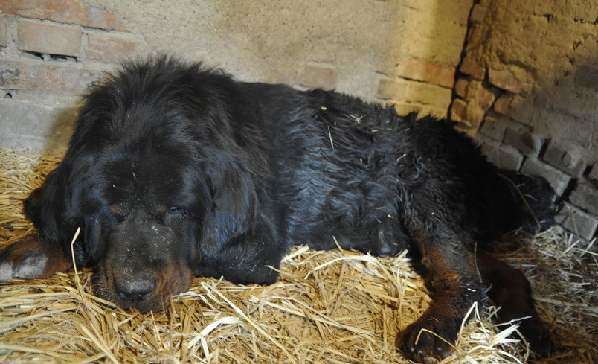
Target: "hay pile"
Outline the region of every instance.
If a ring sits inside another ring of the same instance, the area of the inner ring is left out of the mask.
[[[257,363],[261,362],[402,363],[408,362],[396,352],[394,342],[397,331],[417,319],[429,304],[423,282],[412,270],[405,255],[382,259],[346,251],[318,252],[299,246],[284,259],[279,283],[265,287],[233,285],[217,279],[195,279],[192,290],[174,298],[168,312],[145,315],[124,311],[91,295],[89,272],[59,274],[50,279],[0,285],[0,362],[156,362]],[[542,249],[523,248],[507,257],[510,262],[523,268],[535,282],[542,312],[554,325],[555,335],[566,350],[555,358],[556,362],[593,361],[598,355],[591,342],[598,342],[596,271],[596,254],[582,245],[570,246],[563,236],[553,232],[551,236],[538,236],[537,241]],[[46,157],[38,159],[24,153],[0,151],[0,245],[5,245],[31,231],[31,225],[22,217],[20,203],[29,191],[40,184],[45,174],[58,162],[58,158]],[[472,319],[463,329],[455,346],[457,351],[445,363],[506,363],[527,361],[526,346],[515,332],[516,326],[493,326],[488,319],[492,312],[478,312],[474,306],[469,315]]]

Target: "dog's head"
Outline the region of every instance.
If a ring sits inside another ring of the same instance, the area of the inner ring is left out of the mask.
[[[232,238],[251,228],[256,201],[252,183],[225,125],[227,117],[217,98],[196,87],[210,81],[215,82],[220,79],[210,73],[203,74],[196,66],[185,66],[163,58],[152,63],[132,66],[105,84],[97,88],[88,96],[64,160],[58,168],[48,176],[42,188],[34,192],[25,203],[26,212],[37,228],[42,239],[68,251],[70,239],[77,226],[82,228],[82,238],[75,245],[78,264],[91,266],[94,271],[93,282],[96,294],[126,308],[133,307],[143,311],[161,309],[171,295],[187,290],[194,273],[203,262],[203,257],[218,255]],[[222,112],[219,125],[213,124],[214,112]]]

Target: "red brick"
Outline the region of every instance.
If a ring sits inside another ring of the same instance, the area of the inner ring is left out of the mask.
[[[99,70],[91,70],[85,69],[72,65],[67,66],[34,62],[18,61],[5,61],[0,64],[0,88],[4,88],[21,90],[44,91],[48,91],[55,94],[72,95],[80,95],[84,93],[91,82],[100,78],[103,73]]]
[[[333,89],[336,87],[337,79],[336,70],[332,67],[328,66],[314,65],[306,65],[301,73],[299,82],[301,86],[312,88]]]
[[[454,77],[455,69],[450,66],[433,63],[428,62],[416,59],[405,59],[399,62],[397,69],[397,75],[404,78],[428,82],[437,85],[445,87],[452,88],[454,81]]]
[[[7,18],[4,16],[0,16],[0,47],[6,47],[8,42],[7,35]]]
[[[55,54],[73,56],[78,56],[80,52],[81,30],[79,26],[43,23],[26,19],[19,19],[17,26],[17,45],[19,49],[27,51],[33,51],[48,54]]]
[[[111,33],[101,32],[89,32],[87,35],[87,41],[86,55],[88,59],[97,61],[108,62],[121,62],[136,56],[140,53],[142,46],[140,39],[128,34]]]
[[[78,24],[92,28],[113,29],[122,30],[122,24],[116,16],[108,10],[97,6],[88,6],[84,4],[79,0],[2,0],[0,3],[0,10],[6,14],[23,16],[23,17],[39,19],[71,24]]]

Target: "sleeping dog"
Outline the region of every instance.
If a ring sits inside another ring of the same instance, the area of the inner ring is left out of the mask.
[[[463,317],[474,302],[484,305],[488,297],[501,307],[499,320],[506,321],[528,315],[521,329],[538,352],[550,348],[547,331],[538,318],[531,299],[529,283],[521,273],[482,252],[498,235],[522,226],[535,229],[542,218],[550,216],[552,193],[545,181],[499,170],[485,161],[472,141],[454,130],[450,122],[429,118],[401,117],[392,109],[328,90],[299,91],[284,85],[238,82],[222,72],[163,56],[125,65],[121,72],[90,89],[63,161],[25,201],[25,213],[37,229],[37,236],[28,236],[0,252],[0,282],[16,278],[39,278],[72,268],[70,241],[77,226],[83,231],[74,251],[76,265],[92,267],[95,293],[124,307],[142,311],[161,310],[170,296],[188,290],[193,276],[223,277],[231,282],[266,284],[275,282],[281,259],[293,244],[305,244],[318,249],[334,249],[333,235],[343,247],[388,257],[408,248],[424,274],[433,302],[422,317],[401,333],[396,345],[412,360],[428,361],[445,357],[457,335]]]

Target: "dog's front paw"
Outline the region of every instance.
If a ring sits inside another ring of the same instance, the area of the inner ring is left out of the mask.
[[[44,278],[58,271],[66,271],[70,266],[70,262],[65,258],[61,252],[53,251],[34,236],[28,236],[0,250],[0,282],[6,282],[15,279],[23,279]]]
[[[448,356],[451,352],[451,345],[456,339],[460,326],[459,319],[440,315],[432,310],[428,310],[420,319],[403,330],[397,338],[397,347],[400,348],[406,357],[414,361],[427,364],[436,363]]]

